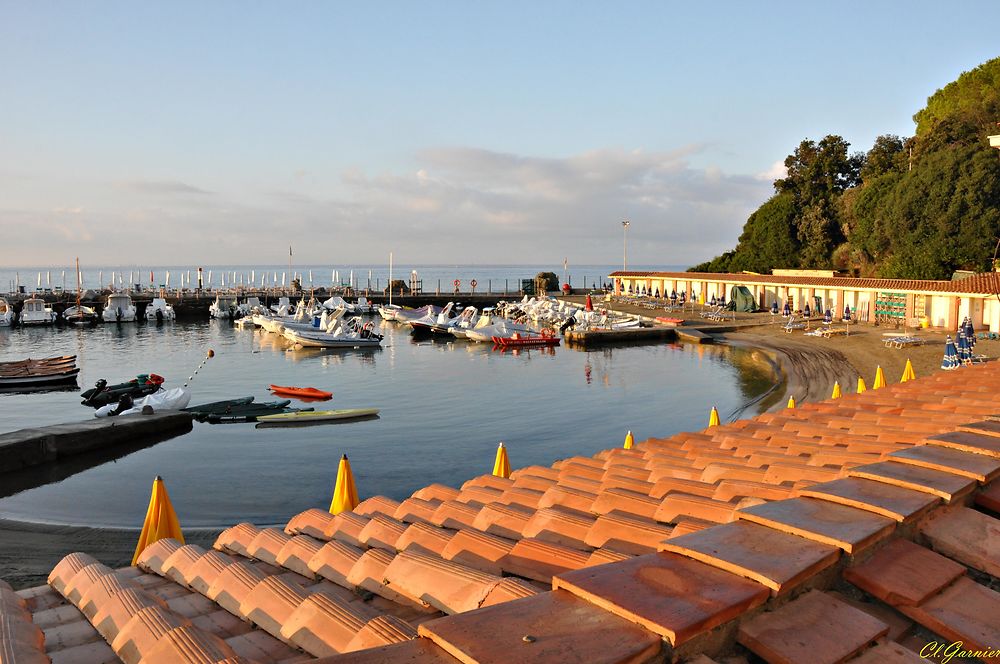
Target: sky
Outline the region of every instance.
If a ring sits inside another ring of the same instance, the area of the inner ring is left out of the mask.
[[[771,195],[784,159],[804,139],[840,133],[858,150],[867,150],[879,133],[913,134],[912,116],[935,90],[999,53],[1000,3],[972,0],[947,7],[938,2],[522,2],[225,2],[24,2],[0,0],[0,248],[0,266],[66,265],[77,256],[87,265],[204,263],[281,264],[293,243],[297,262],[319,264],[386,263],[389,252],[410,263],[443,264],[615,264],[622,254],[622,220],[628,218],[629,261],[638,264],[694,264],[732,247],[747,216]]]

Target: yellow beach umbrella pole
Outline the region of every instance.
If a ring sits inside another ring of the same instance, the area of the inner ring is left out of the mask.
[[[710,415],[708,426],[710,427],[719,426],[721,423],[717,408],[713,406],[711,410]]]
[[[359,503],[357,491],[350,464],[348,458],[345,453],[340,460],[336,482],[333,496],[329,511],[333,516],[341,512],[353,510]]]
[[[143,550],[160,539],[173,538],[184,544],[183,535],[175,512],[161,476],[156,476],[153,482],[151,497],[142,529],[131,564],[135,565]]]
[[[624,440],[623,447],[625,449],[632,449],[634,442],[634,438],[631,430],[629,430]]]
[[[835,385],[834,385],[831,397],[832,399],[836,399],[842,397],[842,393],[840,385],[839,386],[839,381],[835,381]]]
[[[886,382],[885,378],[884,373],[880,365],[877,368],[873,385],[873,389],[878,389],[886,386]]]
[[[492,474],[498,477],[509,478],[511,471],[507,451],[502,441],[498,445],[493,471]]]

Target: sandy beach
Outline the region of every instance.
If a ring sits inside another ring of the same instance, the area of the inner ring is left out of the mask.
[[[740,314],[737,320],[739,332],[720,332],[715,335],[720,342],[755,348],[767,354],[770,361],[785,377],[784,389],[769,395],[765,403],[770,410],[784,408],[788,395],[794,395],[798,403],[829,398],[834,382],[839,381],[844,392],[854,392],[859,374],[871,388],[876,366],[881,365],[889,382],[898,382],[907,359],[911,360],[918,377],[940,370],[945,332],[921,331],[920,335],[928,340],[925,345],[902,349],[886,348],[883,344],[884,329],[865,325],[853,326],[850,336],[827,339],[803,336],[801,330],[788,335],[766,314]],[[48,573],[63,556],[73,551],[85,551],[112,566],[129,565],[139,530],[108,529],[28,523],[0,520],[0,576],[18,589],[45,583]],[[192,530],[184,532],[188,542],[210,547],[219,530]],[[1000,356],[1000,341],[980,340],[975,352],[991,357]],[[688,317],[692,324],[711,332],[711,327],[696,315]],[[749,408],[740,416],[753,416],[753,409]],[[641,311],[643,315],[660,315],[653,312]]]

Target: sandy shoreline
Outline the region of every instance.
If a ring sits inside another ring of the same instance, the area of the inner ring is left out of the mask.
[[[720,342],[762,352],[761,362],[767,362],[783,382],[764,398],[747,405],[739,417],[752,417],[759,402],[767,410],[777,410],[785,407],[788,395],[794,395],[797,402],[829,399],[834,382],[839,381],[844,393],[855,391],[858,375],[863,376],[870,389],[877,364],[882,366],[888,382],[898,382],[907,358],[911,359],[918,377],[940,369],[944,334],[924,331],[920,335],[929,338],[926,345],[900,350],[885,348],[882,344],[882,330],[862,325],[848,337],[826,339],[784,334],[778,325],[763,324],[739,332],[716,335]],[[85,551],[111,567],[125,566],[130,563],[139,531],[30,523],[0,519],[0,578],[19,589],[44,584],[50,571],[66,553]],[[187,542],[210,548],[220,530],[185,530]],[[975,351],[993,357],[1000,355],[1000,341],[981,341]]]

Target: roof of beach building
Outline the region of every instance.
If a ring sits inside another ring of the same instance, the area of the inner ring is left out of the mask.
[[[654,271],[617,271],[609,273],[609,277],[670,279],[680,281],[697,281],[706,280],[739,283],[758,283],[795,286],[809,286],[850,290],[860,289],[869,290],[991,295],[1000,293],[1000,273],[994,272],[972,274],[955,280],[918,280],[859,278],[850,277],[771,275],[743,273],[658,272]]]
[[[712,657],[755,655],[769,662],[917,662],[925,643],[962,641],[968,651],[1000,647],[1000,431],[1000,422],[989,418],[998,411],[1000,363],[988,363],[688,433],[515,471],[509,480],[484,474],[457,488],[430,484],[401,502],[376,495],[337,517],[316,508],[292,517],[283,529],[238,524],[220,534],[212,551],[164,539],[145,550],[136,567],[113,570],[83,552],[68,555],[52,570],[47,585],[15,592],[0,582],[0,660],[19,662],[289,662],[321,658],[329,662],[371,663],[712,661]]]

